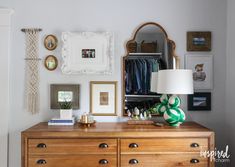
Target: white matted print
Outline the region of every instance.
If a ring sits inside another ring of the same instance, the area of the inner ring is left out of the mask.
[[[70,32],[62,32],[62,38],[63,44],[62,53],[63,63],[61,68],[63,73],[68,74],[112,74],[114,67],[114,48],[113,50],[114,45],[113,34],[109,32],[78,32],[74,33]]]
[[[185,55],[185,67],[186,69],[190,69],[193,71],[194,89],[200,90],[207,89],[213,89],[213,55],[193,55],[187,54],[189,55]]]
[[[101,81],[91,81],[90,84],[90,111],[93,115],[100,116],[114,116],[116,115],[116,111],[117,93],[117,82],[115,81],[109,81],[105,82]]]

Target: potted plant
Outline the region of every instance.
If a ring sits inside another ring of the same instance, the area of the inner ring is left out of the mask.
[[[70,101],[65,101],[63,102],[59,102],[60,108],[60,119],[72,119],[72,102]]]

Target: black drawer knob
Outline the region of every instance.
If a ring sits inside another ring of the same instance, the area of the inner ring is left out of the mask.
[[[196,164],[194,163],[198,163],[201,162],[197,159],[192,159],[191,158],[190,163]]]
[[[101,159],[99,162],[99,164],[104,164],[102,165],[107,164],[108,164],[108,160],[104,159]]]
[[[39,143],[37,146],[37,148],[46,148],[47,147],[46,144],[42,143]]]
[[[39,160],[35,163],[42,165],[42,164],[46,164],[47,163],[46,160],[42,159]]]
[[[199,144],[197,143],[192,143],[191,146],[192,147],[194,148],[199,147]]]
[[[104,143],[101,143],[99,146],[99,148],[108,148],[109,147],[108,144]]]
[[[130,143],[132,144],[129,144],[129,148],[138,148],[138,144],[134,143]]]
[[[138,160],[134,159],[130,159],[132,160],[129,160],[129,164],[138,164]]]

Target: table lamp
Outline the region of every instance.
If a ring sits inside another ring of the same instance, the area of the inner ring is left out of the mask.
[[[179,69],[170,69],[168,70],[159,70],[157,79],[158,78],[156,86],[157,93],[162,94],[160,98],[161,104],[160,103],[157,107],[157,111],[160,113],[158,114],[163,115],[163,116],[166,122],[171,126],[178,126],[185,121],[185,115],[182,109],[179,108],[181,101],[179,97],[176,95],[181,94],[193,94],[193,83],[192,72],[191,70]]]

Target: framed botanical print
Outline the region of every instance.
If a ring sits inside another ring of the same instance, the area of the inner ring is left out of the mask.
[[[117,115],[116,111],[117,103],[117,82],[115,81],[91,81],[90,84],[90,113],[91,111],[92,115],[99,116],[115,116]]]
[[[210,111],[211,109],[211,92],[196,92],[192,95],[188,95],[188,110],[191,111]]]
[[[194,89],[199,90],[209,89],[213,89],[213,56],[211,55],[196,55],[192,54],[194,55],[186,55],[185,58],[185,67],[186,69],[190,69],[194,72],[193,73]]]
[[[187,51],[211,51],[211,32],[207,31],[208,32],[187,32]]]

